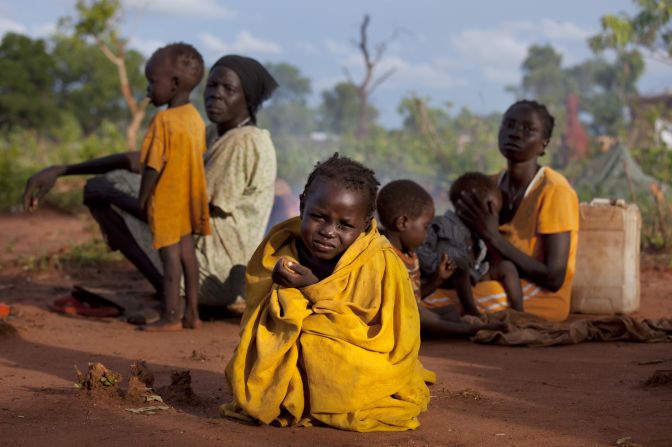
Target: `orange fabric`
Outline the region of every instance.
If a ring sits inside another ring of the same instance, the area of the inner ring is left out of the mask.
[[[511,222],[500,226],[500,230],[514,246],[529,256],[542,259],[543,253],[540,236],[553,233],[570,232],[570,247],[567,268],[563,285],[557,292],[551,292],[525,280],[521,280],[521,286],[523,290],[525,311],[545,318],[552,321],[563,321],[569,316],[572,281],[574,277],[579,224],[579,202],[576,194],[566,179],[560,174],[545,166],[533,181]],[[481,312],[489,314],[509,308],[502,284],[495,281],[484,281],[476,284],[472,290],[475,302]],[[438,290],[423,300],[425,307],[440,307],[459,304],[454,290]]]
[[[417,301],[421,301],[421,278],[419,260],[416,253],[406,254],[396,247],[392,245],[394,251],[402,261],[407,270],[412,284],[415,297]]]
[[[204,170],[203,155],[206,149],[205,138],[205,125],[200,115],[193,105],[188,104],[158,112],[151,122],[143,142],[140,159],[143,166],[156,170],[160,175],[150,200],[148,211],[149,225],[153,235],[153,245],[156,249],[178,243],[181,237],[191,233],[205,235],[210,234],[210,228],[207,193]]]

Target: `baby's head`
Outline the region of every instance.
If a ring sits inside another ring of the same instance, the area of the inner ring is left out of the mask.
[[[407,252],[413,252],[425,240],[428,228],[434,216],[435,210],[433,200],[427,191],[418,184],[410,180],[397,180],[389,183],[380,190],[377,201],[377,209],[379,218],[388,235],[394,234],[399,237],[389,238],[395,242],[398,240],[402,247],[396,247]]]
[[[359,163],[336,153],[329,159],[316,165],[308,180],[300,197],[301,227],[301,237],[304,244],[314,257],[321,260],[332,260],[342,254],[357,238],[360,234],[368,229],[375,210],[376,195],[379,184],[373,171]]]
[[[469,172],[459,177],[451,186],[449,193],[449,197],[452,204],[456,207],[459,200],[463,192],[473,191],[482,202],[486,204],[491,203],[492,211],[498,213],[502,206],[502,197],[501,192],[495,181],[491,177],[481,173],[475,172]]]
[[[161,48],[154,52],[148,61],[145,68],[145,74],[148,81],[147,94],[153,104],[159,106],[167,104],[179,93],[189,93],[200,83],[204,73],[204,63],[201,54],[191,45],[184,43],[174,43]]]

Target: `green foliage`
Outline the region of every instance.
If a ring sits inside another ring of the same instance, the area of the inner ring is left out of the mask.
[[[600,56],[589,59],[571,67],[563,68],[561,56],[552,46],[533,46],[529,48],[527,56],[522,65],[523,78],[520,86],[508,88],[519,97],[533,98],[547,106],[556,119],[556,128],[564,129],[566,121],[566,110],[565,101],[569,94],[578,96],[581,112],[588,117],[586,124],[593,134],[619,135],[626,132],[625,111],[629,106],[629,100],[637,94],[636,84],[644,69],[644,64],[640,54],[635,51],[620,51],[613,62],[609,62]],[[552,139],[550,150],[555,152],[560,147],[561,138]]]
[[[287,181],[299,191],[315,163],[337,152],[361,162],[374,169],[382,184],[398,178],[410,178],[420,183],[436,197],[444,196],[451,182],[458,176],[467,171],[496,172],[504,167],[504,161],[497,149],[497,131],[500,120],[499,113],[482,117],[463,108],[455,117],[451,116],[448,109],[427,108],[427,119],[420,117],[424,102],[414,97],[402,99],[399,108],[405,118],[406,128],[402,131],[388,131],[381,128],[373,128],[367,137],[361,140],[354,137],[354,131],[336,136],[326,135],[323,141],[315,141],[304,135],[273,135],[278,155],[278,176]],[[437,203],[437,209],[443,212],[447,207],[447,202]],[[424,126],[422,120],[428,121]]]
[[[315,112],[305,104],[294,102],[281,103],[271,104],[260,111],[258,115],[258,124],[262,127],[270,130],[274,137],[285,135],[306,135],[316,129],[315,116]]]
[[[94,131],[105,120],[116,123],[120,128],[124,127],[131,117],[128,109],[120,98],[119,81],[116,68],[104,55],[98,47],[78,38],[60,34],[55,37],[52,55],[57,62],[56,75],[58,80],[56,90],[57,103],[60,108],[74,115],[86,133]],[[136,93],[137,98],[142,97],[146,82],[141,70],[144,64],[144,57],[138,52],[132,50],[125,53],[130,89]]]
[[[89,36],[93,37],[97,40],[110,43],[116,43],[118,38],[116,30],[121,10],[121,4],[119,0],[91,0],[93,1],[78,0],[76,4],[76,8],[78,15],[78,20],[75,26],[76,35],[80,37],[85,36]]]
[[[274,137],[285,135],[306,135],[316,129],[315,113],[306,103],[311,90],[310,80],[302,76],[298,68],[288,63],[265,63],[266,67],[280,85],[268,103],[260,112],[258,118],[259,125],[270,130]]]
[[[301,75],[299,68],[288,63],[276,63],[268,62],[264,65],[278,83],[279,87],[274,93],[269,102],[272,105],[284,103],[298,103],[305,104],[308,97],[312,91],[310,79]]]
[[[431,126],[435,128],[442,128],[448,125],[450,121],[449,111],[451,107],[451,103],[446,103],[446,110],[429,106],[431,98],[420,98],[413,95],[402,99],[396,111],[401,115],[403,128],[407,132],[421,132],[426,129],[427,125],[431,123]]]
[[[341,82],[332,89],[322,92],[322,104],[320,108],[320,124],[322,129],[339,135],[352,134],[357,130],[360,101],[356,86],[348,82]],[[374,123],[379,112],[370,104],[367,110],[368,122]]]
[[[528,49],[528,54],[521,67],[523,75],[522,82],[522,91],[524,95],[532,94],[539,101],[545,104],[556,105],[558,102],[563,103],[565,98],[570,90],[570,81],[568,77],[561,67],[562,57],[551,45],[540,46],[534,45]]]
[[[61,33],[55,35],[50,46],[44,40],[7,32],[0,43],[0,93],[0,130],[8,131],[14,128],[27,128],[36,130],[43,136],[61,140],[61,126],[78,127],[85,134],[95,132],[105,120],[121,128],[125,127],[130,115],[127,108],[120,99],[119,82],[116,69],[97,46],[81,39]],[[141,71],[145,59],[140,53],[131,50],[125,54],[130,86],[140,97],[145,85],[145,81]]]
[[[83,137],[75,122],[70,121],[71,126],[61,127],[62,139],[58,142],[42,138],[35,131],[18,129],[7,133],[5,137],[0,139],[0,210],[18,210],[21,205],[21,199],[25,183],[29,176],[49,165],[76,162],[126,150],[124,136],[113,123],[103,122],[97,131]],[[81,207],[82,188],[84,180],[80,178],[67,178],[61,180],[47,197],[47,201],[56,206],[65,209],[72,209]],[[68,135],[68,127],[73,134]]]
[[[55,71],[55,62],[52,56],[48,53],[45,41],[41,39],[34,40],[26,36],[14,33],[6,33],[0,44],[0,104],[0,127],[7,129],[13,127],[50,127],[58,124],[58,110],[55,102],[53,89],[56,82]]]
[[[124,257],[118,252],[111,251],[105,242],[99,238],[95,238],[81,244],[72,247],[66,251],[44,255],[38,255],[22,256],[15,262],[26,271],[37,271],[49,269],[65,270],[70,269],[78,269],[88,267],[99,267],[124,261]]]
[[[589,44],[594,51],[599,52],[609,49],[624,51],[634,48],[643,48],[658,56],[672,60],[672,0],[635,0],[639,11],[632,17],[626,14],[614,15],[605,15],[602,19],[602,32],[590,38]]]

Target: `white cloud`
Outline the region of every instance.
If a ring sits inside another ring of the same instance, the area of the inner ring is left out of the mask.
[[[330,76],[319,78],[313,79],[312,82],[313,90],[316,92],[321,92],[325,90],[328,90],[332,88],[337,84],[341,82],[345,82],[346,80],[343,76],[339,76],[333,75],[335,76]]]
[[[25,26],[21,23],[6,18],[0,17],[0,36],[2,36],[8,32],[20,33],[25,34],[27,30]]]
[[[484,78],[490,81],[500,84],[505,85],[518,84],[521,79],[521,73],[518,68],[514,69],[505,69],[489,66],[491,67],[484,67],[482,71]]]
[[[319,54],[319,50],[317,46],[314,44],[310,42],[301,41],[297,41],[295,44],[296,48],[303,52],[307,54]]]
[[[463,80],[454,77],[446,71],[427,63],[413,64],[406,61],[398,57],[389,57],[383,59],[375,71],[378,76],[385,73],[391,69],[395,70],[392,76],[381,85],[391,87],[434,88],[444,89],[451,88],[466,84]]]
[[[464,68],[468,66],[478,69],[483,79],[503,85],[520,82],[520,67],[531,45],[549,43],[562,54],[564,66],[578,63],[577,50],[595,30],[582,27],[572,22],[543,19],[538,21],[516,21],[506,22],[491,28],[471,28],[463,30],[452,38],[450,43],[457,55],[457,62],[444,59],[439,65],[443,67]]]
[[[476,29],[472,28],[463,31],[452,39],[452,45],[456,50],[460,56],[482,63],[491,64],[503,64],[507,65],[511,63],[518,65],[523,60],[527,53],[528,44],[519,38],[509,30],[503,29]]]
[[[341,55],[345,55],[349,54],[353,52],[352,46],[344,44],[344,43],[330,39],[326,39],[323,43],[325,48],[329,51],[334,54]]]
[[[157,49],[162,47],[166,45],[166,43],[160,40],[156,39],[146,39],[134,36],[129,39],[128,44],[129,48],[135,49],[145,56],[148,57],[152,55]]]
[[[596,33],[598,29],[589,29],[583,28],[576,24],[571,22],[562,22],[550,19],[543,19],[537,29],[547,38],[555,40],[585,40],[590,36]]]
[[[247,31],[242,31],[235,35],[233,42],[229,43],[209,33],[202,33],[199,35],[206,49],[219,54],[232,53],[272,54],[278,54],[282,53],[282,48],[274,42],[255,37]]]
[[[672,77],[672,65],[663,61],[659,58],[646,53],[645,58],[646,68],[644,73],[638,84],[641,93],[649,95],[659,94],[663,92],[671,93],[672,91],[670,80]]]
[[[182,17],[185,16],[218,19],[230,19],[236,17],[236,12],[232,10],[219,5],[216,0],[122,0],[123,7],[125,8],[143,13],[155,13],[170,16]]]
[[[57,28],[56,23],[45,23],[34,27],[32,31],[32,35],[38,37],[43,38],[48,37],[55,33]]]

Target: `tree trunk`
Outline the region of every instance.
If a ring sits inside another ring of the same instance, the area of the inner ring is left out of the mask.
[[[125,64],[124,47],[121,42],[118,46],[118,55],[113,53],[111,49],[103,42],[99,41],[98,43],[101,50],[105,55],[117,68],[121,92],[126,102],[131,113],[131,121],[128,125],[126,130],[127,146],[130,151],[137,151],[137,134],[145,114],[149,102],[146,97],[138,104],[132,93],[129,82]]]

